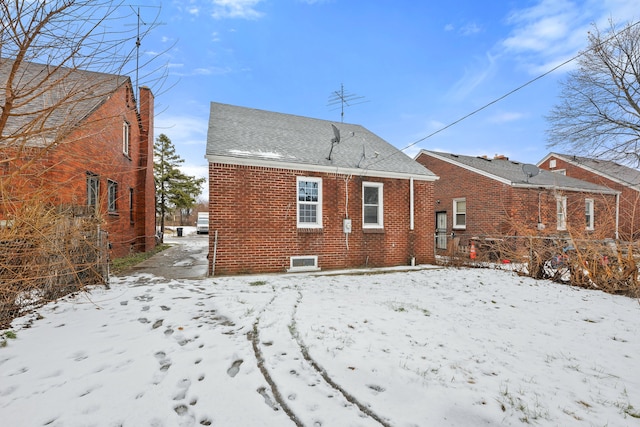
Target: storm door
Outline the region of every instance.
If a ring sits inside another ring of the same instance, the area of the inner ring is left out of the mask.
[[[442,212],[436,212],[436,249],[447,249],[447,215],[446,210]]]

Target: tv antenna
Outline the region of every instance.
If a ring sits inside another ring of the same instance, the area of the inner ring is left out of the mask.
[[[329,106],[340,104],[341,114],[341,123],[345,122],[344,121],[344,106],[351,106],[363,103],[368,102],[363,96],[360,96],[346,92],[342,83],[339,91],[333,91],[329,98]]]
[[[532,164],[523,164],[522,167],[523,173],[525,174],[527,182],[529,182],[529,178],[533,177],[539,174],[539,172],[540,172],[538,167]]]
[[[331,156],[334,146],[339,143],[341,139],[339,130],[335,125],[331,124],[332,129],[334,134],[334,138],[331,139],[331,147],[330,152],[327,158],[327,160],[332,160]]]
[[[130,4],[130,7],[135,14],[137,18],[137,30],[135,46],[136,46],[136,56],[135,79],[135,87],[134,92],[138,90],[139,82],[139,62],[141,41],[144,36],[153,28],[158,25],[163,25],[164,23],[155,22],[155,19],[151,24],[149,30],[145,31],[142,37],[140,31],[141,25],[144,26],[150,25],[142,20],[140,12],[140,5],[135,8]],[[152,6],[143,6],[146,7],[154,7]]]

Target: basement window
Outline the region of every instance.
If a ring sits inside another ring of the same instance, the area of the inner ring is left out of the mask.
[[[290,259],[290,268],[286,271],[288,272],[316,271],[321,270],[318,266],[318,256],[291,256]]]

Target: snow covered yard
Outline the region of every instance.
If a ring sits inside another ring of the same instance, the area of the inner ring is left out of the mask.
[[[431,269],[370,275],[272,275],[214,278],[202,280],[170,280],[147,274],[113,278],[111,290],[100,289],[44,306],[36,315],[16,320],[12,329],[17,336],[0,349],[0,424],[8,426],[380,426],[469,426],[496,425],[585,426],[640,426],[640,306],[636,300],[516,276],[512,273],[481,269]]]

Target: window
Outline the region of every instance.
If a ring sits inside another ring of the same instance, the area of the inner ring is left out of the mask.
[[[556,161],[555,159],[551,159],[549,162],[549,167],[552,169],[556,167]]]
[[[557,230],[566,230],[566,225],[567,200],[566,196],[557,196],[556,199],[557,221]]]
[[[124,123],[123,121],[123,153],[127,156],[129,156],[130,150],[130,127],[129,123],[125,121]]]
[[[311,256],[294,256],[290,257],[290,268],[286,271],[290,272],[305,271],[316,271],[321,269],[318,266],[318,257],[315,255]]]
[[[466,199],[462,198],[463,199],[453,199],[453,228],[462,229],[466,229]]]
[[[585,199],[585,207],[586,229],[588,230],[594,230],[594,200],[592,199]]]
[[[363,185],[363,228],[383,228],[383,183],[364,182]]]
[[[129,212],[130,222],[133,223],[134,221],[134,192],[133,188],[129,188]]]
[[[111,212],[116,212],[117,210],[116,199],[117,201],[117,183],[113,181],[109,180],[108,181],[108,211]]]
[[[297,226],[300,228],[322,228],[322,182],[321,178],[297,177]]]
[[[87,173],[87,205],[95,210],[97,209],[99,197],[99,177],[92,173]]]

